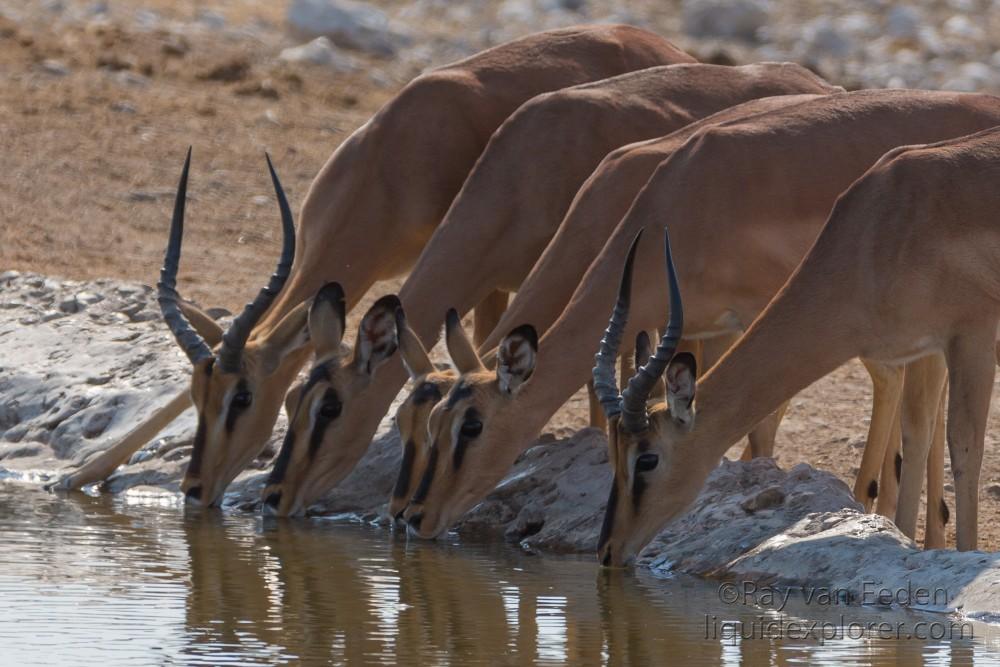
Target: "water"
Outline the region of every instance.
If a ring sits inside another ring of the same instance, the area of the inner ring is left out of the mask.
[[[721,603],[718,584],[686,578],[658,579],[649,574],[600,571],[592,558],[540,557],[509,546],[413,542],[384,529],[330,521],[279,521],[215,512],[185,513],[173,496],[57,497],[23,484],[0,484],[0,665],[135,665],[412,664],[416,665],[657,664],[712,665],[821,664],[944,665],[987,664],[1000,645],[995,629],[976,624],[973,639],[922,642],[872,639],[734,640],[712,633],[713,620],[750,622],[758,618],[831,620],[846,612],[850,621],[890,620],[906,623],[947,618],[857,608],[820,609],[793,601],[783,614]]]

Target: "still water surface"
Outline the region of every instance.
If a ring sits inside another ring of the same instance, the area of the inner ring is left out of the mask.
[[[717,584],[684,578],[659,579],[644,573],[601,572],[591,558],[538,557],[512,547],[449,543],[417,543],[383,529],[329,520],[278,521],[216,512],[185,513],[172,496],[58,497],[23,484],[0,484],[0,665],[217,665],[330,664],[497,665],[573,664],[704,665],[825,664],[938,665],[990,664],[1000,646],[994,629],[975,625],[975,639],[932,642],[863,639],[778,641],[708,638],[715,622],[768,618],[837,618],[846,611],[851,622],[889,618],[864,608],[816,609],[793,603],[783,614],[721,603]],[[927,617],[899,613],[891,619],[911,623]]]

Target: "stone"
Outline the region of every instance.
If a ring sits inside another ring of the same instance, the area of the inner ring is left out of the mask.
[[[686,34],[696,37],[711,38],[734,38],[752,42],[757,40],[757,32],[768,23],[770,12],[770,3],[763,0],[685,0],[682,4],[682,15],[683,29]]]
[[[71,72],[68,66],[61,61],[53,59],[45,59],[40,64],[40,69],[46,73],[55,76],[66,76]]]
[[[64,313],[75,313],[80,310],[80,306],[75,297],[70,297],[60,301],[58,309]]]
[[[305,44],[295,47],[286,48],[280,52],[279,59],[286,62],[299,63],[305,63],[330,67],[336,71],[345,72],[355,71],[358,67],[357,60],[351,56],[342,52],[335,47],[328,37],[321,36]]]
[[[286,16],[290,28],[297,34],[308,37],[326,36],[336,45],[384,57],[394,56],[401,47],[409,44],[409,38],[390,24],[389,17],[379,9],[367,3],[356,0],[291,0]]]
[[[830,57],[843,58],[850,54],[855,48],[853,40],[833,22],[824,16],[813,21],[805,26],[802,33],[802,39],[808,54],[814,57]]]
[[[917,40],[919,33],[919,29],[923,21],[920,10],[910,5],[895,5],[886,13],[886,34],[894,38],[904,40]]]

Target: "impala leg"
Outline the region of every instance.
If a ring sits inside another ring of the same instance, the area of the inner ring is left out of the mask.
[[[587,381],[589,417],[589,426],[600,429],[607,432],[607,421],[601,405],[594,390],[593,379]]]
[[[477,350],[493,331],[507,308],[509,293],[496,289],[474,308],[474,333],[473,338],[474,344]]]
[[[774,444],[777,431],[791,401],[785,401],[781,406],[758,424],[748,435],[749,442],[744,451],[742,460],[748,460],[748,458],[773,457],[774,453]]]
[[[928,454],[931,444],[940,396],[945,381],[946,369],[943,357],[935,354],[912,362],[906,365],[900,411],[900,419],[902,434],[902,463],[899,482],[899,492],[895,517],[896,526],[911,539],[915,537],[920,498],[927,465]]]
[[[75,489],[104,480],[113,473],[118,466],[126,462],[137,451],[150,441],[159,432],[191,405],[190,393],[186,388],[162,408],[127,434],[116,444],[89,460],[81,467],[52,484],[49,488],[66,490]]]
[[[927,501],[924,549],[938,549],[946,547],[946,527],[949,517],[949,511],[944,498],[943,483],[944,485],[945,413],[945,401],[946,393],[942,387],[936,411],[934,430],[927,462]]]
[[[862,360],[871,376],[873,384],[873,405],[870,425],[859,471],[854,487],[855,498],[863,504],[866,512],[871,512],[879,493],[878,479],[894,422],[898,424],[896,414],[900,399],[904,374],[902,367],[889,366]]]
[[[889,518],[893,518],[896,514],[899,489],[899,483],[902,461],[902,446],[900,412],[900,407],[898,403],[892,419],[890,433],[880,471],[878,493],[875,504],[875,512]]]
[[[946,351],[948,371],[949,393],[946,433],[955,485],[957,525],[957,549],[961,551],[977,548],[978,506],[978,494],[986,425],[996,366],[994,351],[996,324],[978,335],[969,335],[952,340]]]

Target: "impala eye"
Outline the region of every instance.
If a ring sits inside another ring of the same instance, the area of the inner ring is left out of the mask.
[[[659,459],[659,455],[647,453],[639,456],[635,463],[635,473],[641,473],[651,471],[658,465]]]
[[[460,431],[461,435],[466,438],[475,438],[481,434],[483,426],[482,422],[478,420],[467,420],[462,425]]]
[[[321,407],[319,413],[324,419],[335,419],[341,414],[342,406],[339,402],[326,402]]]
[[[230,405],[237,408],[246,408],[251,405],[253,398],[252,394],[248,391],[240,391],[234,394]]]

